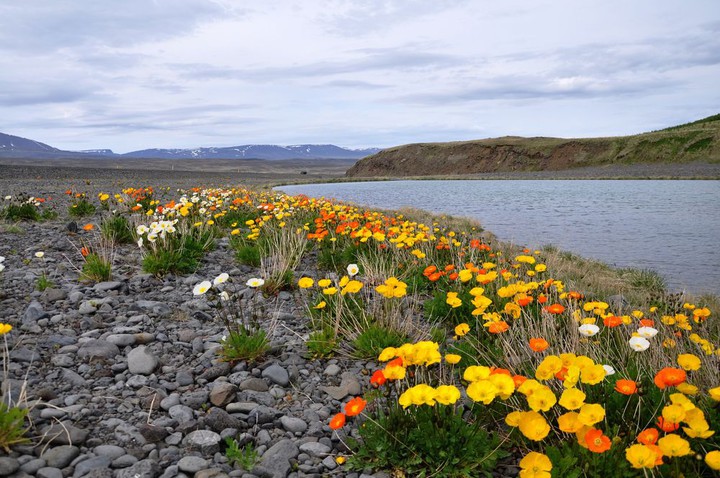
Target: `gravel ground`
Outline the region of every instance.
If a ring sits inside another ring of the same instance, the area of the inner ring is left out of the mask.
[[[306,359],[307,317],[298,293],[283,292],[269,299],[244,285],[249,278],[259,276],[259,270],[235,264],[227,239],[219,239],[216,249],[207,255],[198,271],[190,276],[169,275],[161,279],[141,272],[139,249],[133,244],[116,248],[112,280],[92,285],[78,280],[79,245],[95,231],[68,231],[66,188],[94,195],[101,191],[114,192],[125,186],[181,187],[234,184],[238,179],[225,175],[175,172],[172,176],[156,172],[17,167],[0,168],[0,196],[24,193],[39,197],[51,197],[61,215],[53,221],[17,224],[18,228],[0,230],[0,256],[5,256],[5,269],[0,275],[0,320],[15,327],[7,336],[10,349],[7,377],[0,377],[6,396],[19,397],[25,390],[32,403],[33,444],[16,446],[9,455],[0,451],[0,476],[50,478],[73,477],[107,478],[176,477],[216,478],[235,477],[389,477],[386,472],[369,469],[353,473],[336,464],[336,456],[348,455],[341,439],[345,433],[355,433],[350,426],[334,433],[326,424],[347,400],[368,388],[368,377],[378,364],[340,358],[313,360]],[[232,365],[218,360],[217,348],[225,330],[204,298],[192,296],[193,285],[224,272],[230,275],[229,291],[248,310],[258,311],[266,323],[275,322],[271,350],[261,363]],[[252,443],[259,456],[248,471],[230,464],[223,450],[225,437],[235,437],[240,445]],[[295,276],[319,277],[311,261],[303,262]],[[495,477],[514,477],[518,470],[510,463],[496,469]],[[40,293],[34,284],[45,273],[54,285]]]

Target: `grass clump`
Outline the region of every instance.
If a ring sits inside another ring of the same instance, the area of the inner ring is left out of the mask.
[[[92,252],[85,255],[85,261],[82,267],[81,276],[83,279],[95,282],[109,281],[112,276],[112,265],[110,261],[97,253]]]
[[[120,215],[113,215],[105,218],[100,225],[100,230],[104,238],[117,244],[129,244],[135,241],[131,224],[127,217]]]
[[[224,441],[226,446],[225,455],[231,465],[238,466],[241,470],[251,471],[258,461],[259,456],[251,442],[241,448],[238,443],[237,440],[232,437],[226,437]]]
[[[88,200],[84,193],[80,193],[75,195],[75,197],[72,202],[68,209],[68,214],[72,217],[77,217],[75,218],[90,216],[96,213],[96,206]]]
[[[353,355],[358,358],[369,359],[375,359],[386,347],[398,347],[406,341],[407,337],[395,330],[384,327],[376,324],[371,324],[365,329],[353,340],[352,345],[354,351]]]

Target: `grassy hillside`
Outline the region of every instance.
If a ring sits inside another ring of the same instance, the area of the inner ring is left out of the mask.
[[[658,163],[685,163],[695,161],[720,162],[720,114],[693,122],[639,135],[618,137],[571,139],[538,137],[534,138],[508,137],[459,142],[410,144],[387,149],[358,161],[345,175],[352,177],[452,175],[499,172],[558,170],[612,164]]]

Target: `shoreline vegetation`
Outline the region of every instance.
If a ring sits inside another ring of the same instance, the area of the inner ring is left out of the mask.
[[[0,332],[5,343],[2,377],[5,391],[25,382],[23,399],[3,394],[4,420],[0,420],[0,447],[17,466],[36,458],[36,446],[46,442],[38,425],[53,421],[34,389],[60,364],[86,374],[55,393],[78,395],[94,379],[92,366],[60,355],[111,339],[126,346],[105,354],[105,364],[124,376],[120,385],[102,389],[103,396],[134,386],[142,398],[157,397],[128,404],[121,433],[107,430],[108,423],[80,413],[62,423],[68,434],[80,425],[90,432],[74,446],[85,459],[96,459],[105,436],[126,454],[132,447],[126,436],[140,429],[145,443],[128,469],[143,463],[160,476],[159,467],[176,466],[186,472],[217,468],[217,476],[228,476],[237,466],[258,476],[302,476],[321,473],[337,476],[402,471],[408,476],[562,476],[566,477],[710,476],[720,468],[720,402],[718,297],[668,293],[661,277],[651,271],[618,269],[548,246],[536,252],[498,241],[476,221],[412,209],[385,211],[301,196],[289,197],[268,188],[278,178],[256,175],[241,189],[242,175],[187,172],[93,170],[14,166],[0,169],[2,230],[0,281],[6,286],[0,296],[9,311],[0,317]],[[96,315],[115,319],[106,325],[100,319],[82,327],[92,333],[79,342],[41,350],[41,363],[27,362],[18,351],[48,341],[44,334],[71,334],[62,317],[74,317],[82,325]],[[188,342],[183,352],[197,374],[178,378],[176,366],[158,361],[177,353],[172,343]],[[202,336],[178,329],[183,323],[204,330]],[[179,405],[195,426],[182,428]],[[103,466],[116,476],[126,475],[109,460]],[[210,430],[210,411],[226,421]],[[75,245],[75,255],[57,239],[59,234]],[[131,330],[132,342],[115,337]],[[205,371],[219,367],[224,371],[210,377]]]

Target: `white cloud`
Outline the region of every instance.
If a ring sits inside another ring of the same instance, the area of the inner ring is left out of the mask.
[[[149,147],[225,146],[254,142],[285,144],[319,142],[353,146],[387,146],[409,142],[468,139],[507,134],[581,136],[634,133],[715,114],[720,108],[720,92],[715,85],[720,73],[720,4],[713,0],[697,0],[684,4],[668,0],[581,2],[562,0],[489,2],[453,0],[324,0],[316,2],[277,0],[245,3],[241,9],[232,0],[127,0],[120,8],[109,2],[83,2],[79,0],[38,0],[21,4],[0,3],[0,18],[9,19],[0,30],[0,104],[4,113],[0,131],[32,138],[65,149],[113,148],[121,152]]]

